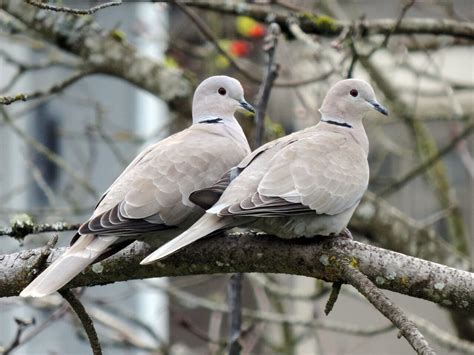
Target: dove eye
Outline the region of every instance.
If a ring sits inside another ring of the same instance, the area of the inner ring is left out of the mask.
[[[218,93],[223,96],[226,95],[226,89],[222,87],[218,89]]]
[[[350,95],[354,97],[357,97],[358,95],[358,91],[356,89],[352,89],[351,91],[350,89]]]

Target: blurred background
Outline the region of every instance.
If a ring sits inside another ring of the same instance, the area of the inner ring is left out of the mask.
[[[106,38],[125,44],[173,73],[189,87],[177,100],[155,96],[147,86],[125,80],[111,70],[85,74],[62,88],[51,90],[53,86],[87,70],[94,58],[77,54],[74,33],[64,30],[63,43],[0,7],[0,95],[33,94],[31,99],[0,107],[0,227],[8,227],[12,221],[33,219],[34,223],[79,223],[89,217],[98,198],[142,148],[190,125],[191,93],[201,80],[215,74],[228,74],[242,81],[248,102],[255,103],[266,64],[264,41],[268,25],[265,20],[281,16],[292,20],[279,37],[275,61],[279,66],[279,75],[273,88],[266,117],[264,142],[318,123],[320,103],[329,87],[338,80],[349,77],[362,78],[372,83],[379,101],[390,110],[390,118],[370,113],[364,122],[370,141],[371,180],[368,192],[349,226],[358,240],[463,269],[471,269],[474,252],[473,232],[474,170],[472,129],[474,120],[474,35],[463,36],[405,33],[371,34],[370,22],[388,18],[396,23],[411,19],[453,20],[461,26],[474,20],[473,1],[438,0],[381,2],[376,0],[286,1],[202,2],[182,8],[169,3],[128,2],[87,15],[82,26],[94,26]],[[319,280],[294,276],[250,274],[244,276],[244,316],[243,354],[403,354],[413,352],[404,339],[397,339],[397,330],[349,286],[344,286],[341,296],[329,318],[322,313],[331,285]],[[219,354],[225,352],[227,331],[226,294],[228,275],[199,276],[135,281],[81,290],[81,299],[97,326],[104,353]],[[0,299],[0,346],[7,349],[18,333],[18,320],[28,324],[12,354],[90,353],[90,348],[82,329],[58,294],[41,299],[26,301],[16,297]],[[455,344],[474,340],[473,315],[457,314],[425,301],[386,292],[413,319],[439,354],[463,353]],[[0,254],[5,254],[45,245],[53,233],[42,233],[19,240],[0,235]],[[325,22],[329,33],[307,34],[303,24],[314,18],[312,14],[325,15],[313,20]],[[238,117],[255,149],[255,121],[242,115]],[[52,1],[51,5],[87,8],[100,4],[95,1]],[[67,245],[73,232],[60,233],[58,246]],[[338,35],[331,29],[339,23],[348,24]],[[63,14],[42,11],[43,15],[59,20]],[[232,15],[222,8],[235,9]]]

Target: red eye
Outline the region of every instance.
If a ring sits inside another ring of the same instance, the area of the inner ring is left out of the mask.
[[[352,89],[351,91],[350,89],[350,95],[354,97],[357,97],[358,95],[358,91],[356,89]]]
[[[218,89],[218,93],[223,96],[226,95],[226,89],[222,87]]]

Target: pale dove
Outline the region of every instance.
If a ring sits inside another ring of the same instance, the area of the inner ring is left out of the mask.
[[[200,84],[194,94],[192,110],[193,120],[192,126],[151,146],[136,157],[103,195],[90,219],[82,225],[72,241],[72,246],[21,292],[20,296],[40,297],[51,293],[62,287],[90,264],[109,256],[124,247],[143,234],[172,237],[177,235],[191,225],[205,212],[189,200],[190,192],[210,185],[229,169],[239,163],[251,151],[246,138],[234,115],[235,110],[241,107],[254,113],[252,106],[245,101],[242,86],[237,80],[224,76],[216,76],[207,79]]]
[[[194,192],[190,199],[209,210],[190,229],[161,247],[141,262],[146,264],[162,258],[195,241],[215,231],[236,226],[248,225],[283,238],[310,237],[317,235],[338,235],[344,230],[367,188],[369,179],[368,152],[369,143],[362,122],[363,115],[370,109],[374,109],[387,116],[387,112],[376,100],[374,92],[370,85],[362,80],[348,79],[339,82],[331,88],[324,100],[321,109],[321,122],[317,125],[265,144],[244,159],[239,165],[228,172],[212,187]]]

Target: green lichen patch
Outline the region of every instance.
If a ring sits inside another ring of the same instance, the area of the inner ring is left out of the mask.
[[[115,29],[111,31],[110,30],[109,36],[118,42],[123,43],[126,39],[126,34],[121,30]]]
[[[304,25],[305,21],[308,26],[308,22],[314,27],[318,33],[330,35],[336,35],[340,30],[340,26],[337,21],[337,20],[329,16],[325,15],[316,15],[311,13],[302,13],[299,17],[303,27],[307,27]]]
[[[22,239],[27,235],[33,233],[34,229],[34,224],[32,219],[30,215],[24,214],[18,214],[13,216],[10,222],[11,222],[11,227],[14,238],[18,239]]]

